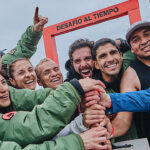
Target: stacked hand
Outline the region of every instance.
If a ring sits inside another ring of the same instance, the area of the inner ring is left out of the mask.
[[[111,145],[109,139],[112,133],[112,126],[110,120],[106,117],[105,112],[105,105],[100,105],[102,104],[101,100],[102,96],[102,94],[106,95],[104,90],[105,86],[101,86],[100,90],[96,89],[94,89],[88,92],[86,92],[84,99],[83,104],[85,108],[85,112],[83,114],[83,123],[86,127],[91,128],[89,131],[92,130],[94,130],[93,133],[97,128],[104,132],[105,130],[105,134],[100,134],[97,130],[98,138],[99,142],[95,144],[98,146],[94,148],[91,149],[105,149],[109,150],[111,149]],[[101,142],[101,140],[104,140],[104,139],[106,140]]]

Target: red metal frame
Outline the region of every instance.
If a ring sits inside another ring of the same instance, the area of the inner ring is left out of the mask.
[[[140,13],[138,0],[129,0],[119,4],[96,11],[85,15],[62,22],[48,27],[44,28],[43,35],[44,43],[45,47],[46,57],[48,57],[55,61],[59,66],[59,64],[56,46],[55,37],[56,36],[73,31],[79,29],[96,24],[113,19],[115,19],[123,16],[128,15],[130,20],[130,24],[132,24],[136,22],[141,20],[141,16]]]

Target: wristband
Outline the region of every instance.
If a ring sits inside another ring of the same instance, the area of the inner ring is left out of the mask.
[[[110,108],[112,108],[112,99],[109,107]]]
[[[110,139],[114,136],[115,132],[114,130],[114,126],[112,124],[112,133],[110,137]]]

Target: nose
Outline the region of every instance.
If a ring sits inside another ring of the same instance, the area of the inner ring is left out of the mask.
[[[107,55],[107,60],[108,62],[112,62],[114,59],[112,55]]]
[[[57,75],[56,71],[52,70],[51,71],[50,75],[52,76],[56,76]]]
[[[25,75],[26,77],[30,77],[32,74],[32,72],[27,71]]]
[[[141,39],[141,43],[142,45],[146,44],[149,40],[147,38],[143,37]]]
[[[83,60],[82,59],[80,64],[82,67],[86,65],[87,64],[86,61]]]

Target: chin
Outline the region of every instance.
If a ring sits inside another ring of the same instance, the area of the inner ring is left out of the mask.
[[[25,87],[25,89],[35,90],[36,86],[31,86],[29,87]]]
[[[1,108],[5,108],[9,106],[10,106],[11,102],[10,104],[10,100],[8,100],[8,101],[2,104],[0,104],[0,105]]]

